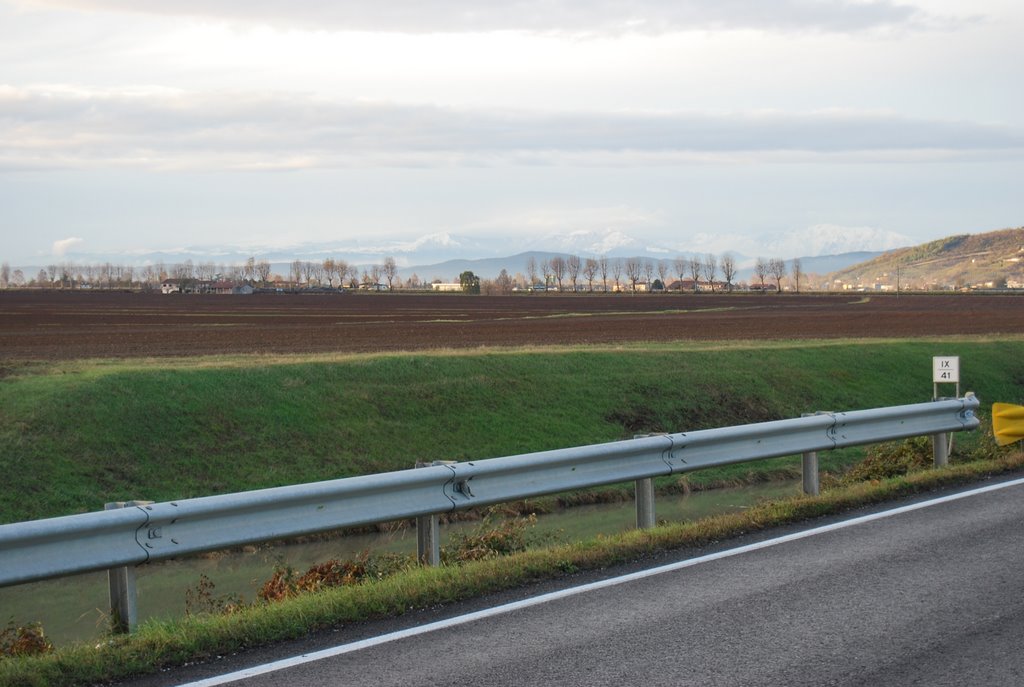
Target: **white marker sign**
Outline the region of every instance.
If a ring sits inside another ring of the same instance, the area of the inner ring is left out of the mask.
[[[933,357],[933,383],[959,383],[959,356],[952,357]]]

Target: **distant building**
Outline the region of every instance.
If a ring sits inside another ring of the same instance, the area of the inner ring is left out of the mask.
[[[166,279],[161,284],[161,291],[163,294],[182,293],[182,281],[177,279]]]
[[[209,283],[208,287],[208,292],[216,294],[233,294],[236,287],[235,282],[224,280]]]

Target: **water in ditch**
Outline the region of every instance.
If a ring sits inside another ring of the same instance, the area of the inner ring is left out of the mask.
[[[415,553],[416,537],[413,528],[403,528],[390,532],[351,535],[331,539],[209,555],[140,566],[137,570],[139,620],[155,617],[174,617],[184,615],[186,590],[195,588],[202,574],[214,583],[213,595],[239,595],[246,601],[255,600],[258,587],[272,575],[276,565],[287,565],[301,571],[314,564],[334,558],[350,558],[364,551]],[[58,646],[74,642],[99,640],[106,631],[108,606],[106,573],[93,573],[0,589],[0,627],[11,621],[18,626],[41,621],[48,638]],[[720,489],[657,498],[658,520],[681,521],[741,510],[763,500],[799,494],[800,482],[774,482],[738,488]],[[546,542],[569,542],[627,530],[635,525],[635,510],[632,502],[580,506],[539,516],[532,534]],[[456,531],[477,526],[477,522],[461,522],[442,526],[442,543]]]

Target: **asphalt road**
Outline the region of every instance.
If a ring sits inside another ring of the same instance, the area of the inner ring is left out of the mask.
[[[695,563],[680,569],[567,595],[523,608],[277,670],[230,684],[257,687],[309,685],[898,685],[1024,685],[1024,486],[1017,485],[783,542]]]

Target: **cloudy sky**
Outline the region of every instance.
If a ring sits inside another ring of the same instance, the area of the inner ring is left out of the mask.
[[[316,242],[365,247],[437,234],[507,240],[510,250],[572,232],[620,233],[667,250],[809,255],[820,245],[879,249],[1024,224],[1024,88],[1024,4],[1016,0],[507,0],[387,0],[371,3],[349,0],[0,0],[0,258],[16,264],[76,256],[229,245],[255,251]]]

